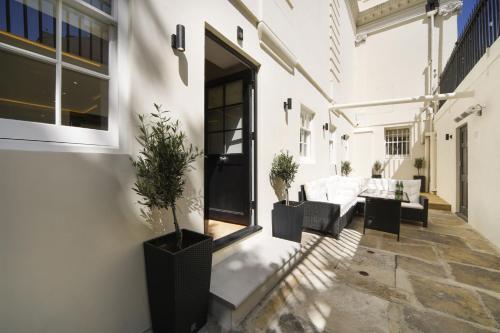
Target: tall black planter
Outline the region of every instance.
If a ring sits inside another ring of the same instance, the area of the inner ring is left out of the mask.
[[[187,333],[196,332],[205,325],[207,318],[212,259],[212,245],[213,241],[211,237],[191,231],[182,229],[183,236],[186,247],[179,251],[172,252],[167,249],[176,242],[175,233],[170,234],[144,242],[144,250],[148,291],[152,328],[154,333]]]
[[[287,206],[285,201],[282,201],[274,203],[272,214],[272,231],[273,237],[276,237],[301,243],[301,241],[304,211],[303,208],[303,202],[289,201],[289,205]]]
[[[421,181],[420,192],[427,192],[425,191],[426,187],[426,177],[421,175],[414,175],[413,179],[414,177],[415,181],[416,179],[420,179]]]

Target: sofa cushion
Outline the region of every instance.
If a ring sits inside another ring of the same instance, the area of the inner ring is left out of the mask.
[[[415,209],[423,210],[425,208],[419,203],[412,203],[414,202],[407,203],[403,202],[401,205],[402,208],[406,208]]]
[[[338,176],[331,176],[333,177],[329,177],[326,182],[327,190],[327,199],[329,198],[333,198],[337,194],[338,186],[338,181],[340,177]]]
[[[331,199],[330,198],[328,202],[336,204],[340,206],[340,216],[344,215],[348,212],[350,208],[356,205],[357,201],[357,197],[352,195],[337,195]]]
[[[320,179],[308,182],[304,185],[305,195],[306,193],[306,199],[309,201],[318,201],[327,202],[327,183],[328,179],[326,178],[322,178],[324,179]]]
[[[403,180],[404,191],[408,194],[410,202],[413,203],[419,203],[420,189],[420,185],[421,181],[419,180]]]
[[[371,190],[388,191],[389,189],[389,183],[390,179],[382,178],[371,178],[367,180],[366,188]]]

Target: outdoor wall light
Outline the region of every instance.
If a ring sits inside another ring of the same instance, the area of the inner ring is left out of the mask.
[[[349,135],[347,134],[345,134],[341,136],[341,138],[343,141],[347,141],[349,139]]]
[[[243,34],[243,30],[239,25],[237,28],[237,40],[241,42],[242,42],[244,37]]]
[[[329,126],[328,123],[325,123],[322,128],[324,129],[322,130],[328,131]]]
[[[287,101],[284,102],[284,109],[287,110],[291,110],[292,108],[292,99],[290,98],[288,98]]]
[[[445,140],[447,140],[447,141],[453,138],[454,137],[450,134],[445,134]]]
[[[185,51],[185,27],[182,25],[178,24],[176,27],[176,34],[172,34],[171,39],[171,47],[178,51],[183,52]]]

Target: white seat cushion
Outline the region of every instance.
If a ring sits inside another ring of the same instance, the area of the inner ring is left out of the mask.
[[[404,191],[408,194],[411,203],[419,203],[420,189],[420,185],[421,181],[419,180],[403,180]]]
[[[401,205],[402,208],[409,208],[422,210],[425,208],[419,203],[412,203],[414,202],[407,203],[403,202]]]
[[[357,203],[357,197],[352,195],[337,195],[328,201],[332,203],[336,204],[340,206],[340,216],[342,216],[346,214],[349,210],[351,208]]]
[[[389,183],[390,179],[382,178],[369,178],[365,187],[371,190],[388,191],[389,189]]]
[[[305,195],[306,193],[306,199],[309,201],[318,201],[327,202],[327,183],[328,179],[326,178],[322,178],[324,179],[320,179],[308,182],[304,185]]]

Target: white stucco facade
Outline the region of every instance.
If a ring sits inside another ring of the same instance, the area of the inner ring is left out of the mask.
[[[428,22],[422,2],[404,12],[358,27],[356,21],[358,8],[348,0],[338,2],[340,55],[338,79],[330,74],[330,12],[333,1],[259,0],[210,1],[182,0],[116,1],[117,37],[116,83],[117,93],[112,106],[117,113],[118,143],[112,146],[99,146],[0,139],[0,332],[143,332],[150,327],[147,300],[142,243],[155,235],[141,221],[137,197],[131,189],[136,178],[129,159],[140,149],[135,142],[137,113],[151,113],[154,103],[163,105],[180,121],[190,141],[201,148],[204,144],[204,79],[205,30],[214,33],[257,67],[257,191],[258,223],[265,233],[271,234],[271,208],[277,199],[268,179],[273,156],[281,150],[288,150],[299,160],[300,111],[303,107],[314,114],[312,125],[312,158],[302,162],[291,190],[291,199],[296,199],[300,185],[309,180],[340,172],[340,161],[352,160],[355,175],[368,177],[374,160],[385,160],[384,128],[395,126],[411,126],[413,147],[409,159],[387,160],[386,177],[411,178],[415,172],[412,159],[423,155],[424,119],[419,118],[423,104],[411,104],[345,111],[346,117],[329,111],[331,104],[421,95],[428,93],[426,70],[429,55]],[[438,19],[432,33],[436,42],[431,56],[439,74],[456,40],[456,15]],[[203,206],[191,207],[184,201],[179,204],[181,226],[203,233]],[[191,199],[203,203],[203,159],[198,159],[187,180],[186,195]],[[170,45],[170,37],[178,23],[186,27],[186,52],[175,54]],[[451,203],[453,183],[445,173],[443,164],[438,164],[438,192]],[[326,122],[335,128],[333,159],[329,153],[331,132],[321,129]],[[261,24],[276,37],[274,42],[258,33]],[[294,107],[285,114],[282,102],[292,97]],[[238,25],[244,29],[244,41],[238,44],[236,32]],[[366,40],[357,46],[354,42],[358,33],[368,33]],[[444,118],[438,125],[438,133],[451,125]],[[438,152],[440,156],[445,143],[438,140]],[[494,126],[482,118],[482,126]],[[476,129],[483,141],[485,131]],[[351,138],[346,141],[340,139],[345,133]],[[274,51],[286,50],[286,55]]]
[[[486,53],[456,90],[460,92],[473,92],[473,97],[450,101],[444,104],[437,114],[435,118],[437,149],[437,193],[452,205],[452,212],[459,212],[458,157],[459,128],[466,125],[468,134],[467,150],[468,174],[468,222],[472,225],[494,244],[500,244],[500,226],[498,219],[497,199],[500,192],[500,178],[497,173],[500,168],[500,153],[498,148],[500,144],[497,127],[500,122],[500,114],[496,111],[499,107],[500,99],[496,82],[500,73],[500,44],[497,40]],[[481,105],[484,109],[481,116],[473,114],[458,122],[454,120],[472,106]],[[451,139],[446,140],[446,134],[452,135]]]

